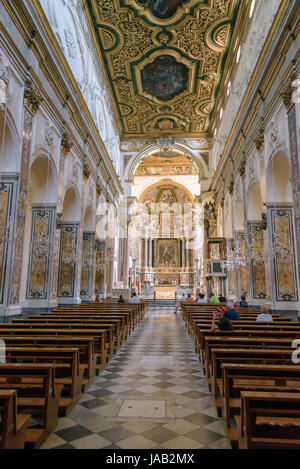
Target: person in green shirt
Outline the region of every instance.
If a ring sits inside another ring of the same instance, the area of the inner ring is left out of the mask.
[[[218,297],[215,296],[214,293],[211,293],[211,300],[210,298],[211,303],[218,304],[221,302],[219,300]]]

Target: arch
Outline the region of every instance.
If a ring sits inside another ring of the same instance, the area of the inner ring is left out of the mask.
[[[290,178],[291,178],[291,168],[289,160],[285,151],[277,149],[277,152],[274,153],[270,159],[268,166],[267,173],[267,188],[266,192],[267,202],[293,202],[292,186]]]
[[[4,116],[4,113],[0,113],[0,173],[11,173],[20,172],[21,158],[21,150],[20,139],[17,131],[12,117],[9,110],[6,110],[6,116]]]
[[[91,232],[95,231],[95,214],[91,206],[90,205],[86,207],[84,218],[84,223],[83,228],[84,232]]]
[[[30,170],[29,176],[30,188],[30,194],[29,198],[31,203],[43,203],[47,204],[51,203],[55,204],[57,199],[57,181],[58,181],[56,169],[54,164],[52,160],[43,154],[39,154],[34,160],[31,165]]]
[[[238,200],[235,200],[233,209],[234,223],[234,230],[240,231],[244,230],[244,208],[243,203],[240,199],[236,199]]]
[[[261,220],[262,207],[261,192],[260,186],[259,182],[255,181],[250,185],[248,189],[247,200],[247,219],[250,220]]]
[[[194,198],[191,192],[184,186],[183,185],[172,180],[167,178],[159,181],[146,188],[142,193],[139,198],[138,203],[142,203],[143,200],[147,193],[154,189],[155,189],[160,186],[167,184],[171,186],[174,186],[183,191],[187,195],[190,200],[193,207],[195,207],[195,203]]]
[[[231,201],[231,197],[228,195],[227,194],[224,204],[224,233],[226,238],[231,238],[233,237],[232,228],[232,222]]]
[[[191,151],[183,145],[176,144],[172,144],[171,149],[179,153],[183,153],[190,157],[194,163],[199,173],[199,179],[206,178],[210,177],[208,172],[207,167],[201,155],[197,156]],[[147,146],[140,152],[136,155],[133,161],[128,163],[128,176],[127,178],[129,182],[133,182],[134,176],[137,168],[143,158],[157,152],[161,149],[161,145],[157,144],[153,144]]]
[[[66,222],[79,222],[80,220],[81,211],[80,206],[80,197],[77,188],[74,186],[69,186],[66,191],[64,197],[63,204],[63,208],[62,212],[63,216],[63,221]]]

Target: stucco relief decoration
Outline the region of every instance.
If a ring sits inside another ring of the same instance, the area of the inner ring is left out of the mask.
[[[49,145],[49,147],[53,146],[54,142],[54,128],[48,121],[45,126],[45,141],[48,147]]]
[[[144,135],[154,138],[165,133],[179,137],[204,137],[208,132],[218,92],[218,86],[223,73],[230,40],[237,21],[240,2],[236,0],[214,0],[209,2],[186,0],[113,0],[89,3],[89,11],[99,43],[99,48],[105,62],[124,135],[132,138]]]
[[[279,122],[278,117],[277,115],[271,123],[270,136],[271,145],[274,147],[278,144],[279,134]]]
[[[64,31],[66,43],[68,50],[69,55],[72,59],[76,60],[77,56],[77,52],[76,45],[72,32],[71,33],[70,29],[65,29]]]

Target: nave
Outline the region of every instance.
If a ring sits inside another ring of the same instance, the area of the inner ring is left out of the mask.
[[[202,449],[229,449],[230,445],[224,434],[222,421],[217,418],[216,410],[197,356],[194,352],[192,341],[186,330],[181,314],[174,315],[174,308],[153,308],[148,311],[143,321],[136,329],[67,417],[60,418],[57,427],[43,445],[43,449]],[[120,417],[120,410],[124,416]]]

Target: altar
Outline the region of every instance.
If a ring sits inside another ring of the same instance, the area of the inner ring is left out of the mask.
[[[156,299],[174,299],[177,289],[177,285],[175,284],[157,284],[155,285],[154,286],[154,290],[156,295]]]

